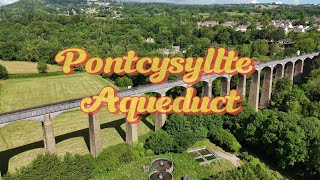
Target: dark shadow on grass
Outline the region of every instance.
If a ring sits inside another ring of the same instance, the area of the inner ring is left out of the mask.
[[[149,115],[140,115],[142,116],[142,120],[141,121],[151,130],[155,130],[155,126],[146,119]]]
[[[10,158],[27,151],[40,148],[44,148],[44,144],[43,141],[38,141],[32,143],[21,146],[11,149],[10,149],[0,152],[0,170],[2,174],[3,175],[7,173],[8,171],[9,162]],[[88,128],[80,130],[61,135],[55,137],[56,143],[57,144],[68,139],[74,138],[77,137],[83,137],[86,143],[88,149],[90,149],[89,132],[89,128]],[[122,138],[124,141],[126,135],[124,130],[120,126],[125,123],[125,118],[121,119],[110,122],[105,123],[100,125],[101,129],[110,128],[115,128],[119,134]]]

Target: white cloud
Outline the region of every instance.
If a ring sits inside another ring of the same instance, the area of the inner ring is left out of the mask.
[[[19,0],[0,0],[0,6],[1,6],[13,3]]]

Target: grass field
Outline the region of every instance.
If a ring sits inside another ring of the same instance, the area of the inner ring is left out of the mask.
[[[19,121],[8,125],[0,129],[0,168],[4,174],[6,168],[10,172],[14,172],[16,168],[29,164],[37,155],[45,152],[43,146],[42,126],[40,122],[36,121]],[[89,154],[88,120],[88,116],[79,110],[73,110],[61,114],[54,119],[53,123],[56,142],[57,152],[58,155],[63,155],[68,152],[76,154]],[[125,136],[125,120],[123,114],[113,115],[103,109],[99,113],[101,128],[102,147],[105,148],[124,142]],[[153,128],[153,123],[150,117],[139,123],[138,126],[139,136],[150,132]]]
[[[83,73],[78,73],[71,75],[58,75],[46,77],[24,78],[9,79],[0,82],[0,112],[4,112],[46,104],[95,94],[99,93],[104,86],[112,86],[116,88],[111,82],[98,76],[94,76]],[[31,162],[37,155],[45,152],[43,146],[43,136],[41,123],[37,121],[17,121],[0,129],[0,168],[3,173],[7,171],[12,172],[16,169]],[[72,110],[63,113],[56,117],[53,122],[57,151],[58,155],[63,155],[68,152],[72,153],[83,154],[89,153],[88,120],[88,116],[79,110]],[[125,136],[125,120],[123,114],[113,115],[103,109],[99,112],[101,128],[102,146],[105,148],[124,142]],[[148,133],[153,128],[153,124],[149,118],[143,122],[139,123],[139,135]]]
[[[72,75],[62,75],[46,77],[32,78],[15,79],[11,79],[0,81],[0,113],[10,111],[31,107],[37,106],[50,103],[62,101],[70,99],[78,98],[99,93],[104,86],[115,86],[107,80],[102,78],[99,76],[95,76],[84,73],[77,73]]]
[[[19,74],[34,73],[38,73],[37,68],[37,63],[33,62],[15,61],[6,61],[0,60],[0,64],[4,66],[5,66],[9,73],[10,74]],[[61,71],[62,69],[60,66],[56,65],[48,65],[48,72],[54,72]]]

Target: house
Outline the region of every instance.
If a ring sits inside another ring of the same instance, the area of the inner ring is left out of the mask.
[[[207,21],[203,22],[199,22],[197,23],[199,28],[202,27],[216,27],[214,26],[219,25],[219,22],[215,21]]]
[[[248,27],[250,26],[248,25],[239,25],[238,27],[237,25],[236,31],[246,32]]]
[[[284,39],[278,40],[278,43],[287,45],[292,44],[293,44],[293,40],[288,38]]]
[[[232,21],[227,21],[223,23],[220,25],[227,27],[233,27],[238,23],[236,23]]]
[[[172,48],[170,49],[164,48],[160,48],[159,51],[160,51],[164,54],[168,56],[168,55],[173,54],[177,54],[179,52],[186,53],[186,51],[182,51],[181,47],[179,46],[172,46]]]

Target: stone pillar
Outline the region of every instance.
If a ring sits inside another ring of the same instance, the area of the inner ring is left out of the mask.
[[[289,62],[290,63],[286,63],[288,64],[286,69],[285,70],[285,77],[287,77],[292,81],[293,81],[294,73],[294,67],[293,63]]]
[[[166,114],[157,113],[155,116],[156,120],[155,118],[155,130],[159,130],[160,129],[164,126],[166,119]]]
[[[165,114],[164,114],[159,113],[155,114],[155,121],[154,126],[155,124],[155,130],[157,130],[161,129],[164,125],[165,124],[167,115]],[[162,96],[160,97],[164,97],[166,94],[164,93],[160,95]]]
[[[55,154],[56,152],[56,145],[54,133],[54,130],[51,117],[50,118],[50,114],[45,114],[44,117],[44,121],[42,123],[43,131],[44,143],[44,147],[46,151],[52,154]]]
[[[268,107],[270,98],[271,98],[272,87],[273,71],[271,68],[267,68],[265,75],[264,74],[263,87],[261,97],[260,104],[260,108],[264,108]]]
[[[308,58],[304,60],[303,67],[303,75],[304,77],[309,75],[312,69],[312,60]]]
[[[212,83],[204,83],[203,87],[202,88],[202,96],[205,96],[212,97]]]
[[[225,79],[227,78],[222,78],[221,85],[221,91],[220,95],[223,96],[225,96],[229,94],[230,90],[230,80],[229,78]]]
[[[303,63],[305,63],[301,60],[300,60],[296,62],[294,66],[295,66],[294,69],[294,82],[300,82],[302,80],[303,70]]]
[[[133,143],[138,141],[138,124],[136,123],[137,124],[132,124],[127,121],[126,122],[126,143],[132,145],[133,145]]]
[[[249,100],[249,104],[257,111],[258,111],[259,95],[260,79],[260,71],[255,71],[252,75],[250,89]]]
[[[246,75],[238,74],[238,79],[237,86],[236,88],[238,92],[239,90],[240,95],[242,95],[245,100],[246,94]]]
[[[100,124],[98,114],[92,114],[94,115],[89,114],[89,130],[90,148],[90,153],[95,157],[97,156],[100,151],[101,153],[102,147],[101,140],[101,136],[100,129],[101,131]]]
[[[275,76],[275,81],[276,81],[284,77],[284,65],[280,65],[282,66],[277,66]]]

